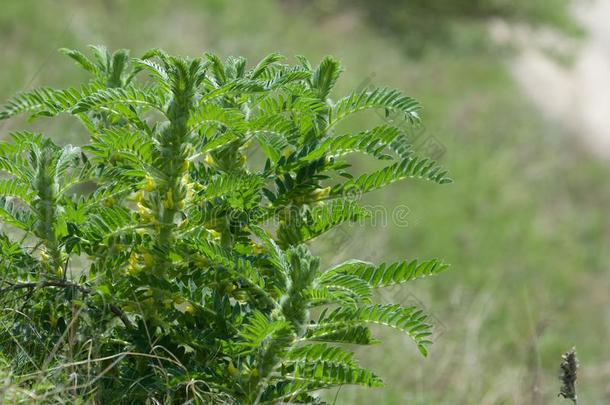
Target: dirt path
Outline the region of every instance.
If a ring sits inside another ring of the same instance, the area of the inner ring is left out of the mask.
[[[610,0],[581,0],[574,12],[587,32],[587,37],[576,45],[574,52],[575,62],[568,64],[562,64],[545,53],[544,49],[559,49],[561,52],[572,45],[566,40],[550,33],[539,33],[524,32],[523,29],[492,26],[492,32],[501,39],[502,35],[510,35],[523,45],[520,53],[511,63],[511,70],[525,92],[547,117],[581,137],[586,144],[599,156],[610,161],[610,23]]]

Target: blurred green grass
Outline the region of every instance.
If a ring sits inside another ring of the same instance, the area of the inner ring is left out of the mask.
[[[108,0],[76,1],[25,0],[4,2],[0,20],[0,47],[3,59],[0,77],[0,99],[4,100],[17,91],[38,86],[74,84],[85,77],[55,50],[60,47],[84,48],[88,44],[102,43],[112,48],[130,48],[135,55],[155,46],[176,54],[199,55],[206,51],[244,55],[253,61],[274,50],[289,56],[303,54],[315,61],[330,53],[343,61],[347,69],[336,94],[367,82],[399,88],[424,104],[425,135],[447,148],[441,159],[457,182],[445,187],[406,181],[367,198],[368,203],[409,206],[408,227],[389,226],[357,230],[342,254],[378,260],[418,257],[442,257],[452,264],[452,270],[436,278],[410,285],[404,299],[418,299],[442,325],[429,359],[422,359],[407,338],[383,331],[387,345],[359,350],[364,363],[376,369],[388,384],[382,389],[342,388],[336,403],[433,404],[559,403],[557,373],[561,353],[576,344],[583,368],[578,385],[583,404],[610,402],[610,348],[606,343],[610,330],[610,226],[606,209],[610,206],[609,167],[593,159],[562,127],[539,116],[511,78],[503,63],[510,54],[486,41],[483,23],[463,21],[453,29],[454,37],[466,46],[446,47],[432,43],[419,58],[413,58],[400,44],[410,38],[391,39],[368,27],[358,14],[349,10],[321,18],[317,10],[274,1],[186,1],[178,3],[163,0],[137,1]],[[30,125],[64,142],[80,142],[85,134],[70,121],[51,125],[43,120]],[[4,123],[2,136],[23,125],[22,119]],[[362,126],[377,117],[361,116]],[[328,254],[328,263],[338,259]]]

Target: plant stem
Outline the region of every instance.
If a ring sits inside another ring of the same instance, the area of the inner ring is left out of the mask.
[[[188,161],[189,155],[188,140],[189,136],[188,121],[193,103],[195,87],[191,69],[181,65],[176,70],[172,89],[173,97],[166,114],[169,120],[169,126],[163,129],[159,135],[159,147],[160,155],[157,162],[160,170],[166,174],[165,181],[159,191],[159,200],[162,204],[158,207],[157,216],[160,226],[158,235],[157,246],[162,253],[158,259],[155,269],[157,276],[163,277],[170,264],[168,255],[174,240],[175,216],[180,211],[179,207],[186,197],[186,191],[182,184],[182,177],[188,174]]]
[[[38,196],[36,207],[38,217],[38,237],[42,239],[44,245],[49,256],[50,267],[53,273],[62,265],[61,255],[55,231],[56,213],[56,207],[55,194],[53,189],[54,183],[54,179],[48,168],[54,164],[51,156],[52,151],[49,147],[40,149],[37,159],[36,191]]]

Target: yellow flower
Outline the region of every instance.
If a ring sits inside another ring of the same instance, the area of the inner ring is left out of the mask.
[[[111,208],[115,205],[116,201],[114,198],[110,197],[103,201],[104,206]]]
[[[192,183],[188,183],[190,184],[187,184],[187,191],[185,199],[189,201],[192,200],[193,196],[194,196],[194,192],[192,187]]]
[[[172,209],[174,208],[173,193],[171,189],[167,191],[166,197],[163,203],[163,206],[167,209]]]
[[[284,157],[288,157],[296,150],[294,146],[290,145],[288,145],[283,149],[282,154]]]
[[[204,267],[208,265],[209,264],[209,260],[205,257],[199,254],[196,254],[194,257],[194,262],[197,266],[202,267]]]
[[[144,196],[145,198],[144,191],[141,190],[137,192],[132,197],[135,202],[142,203],[144,202]]]
[[[114,153],[109,157],[109,161],[112,163],[114,163],[119,162],[124,160],[124,157],[119,153]]]
[[[314,201],[321,200],[329,196],[330,194],[331,188],[330,186],[328,187],[315,189],[310,195]]]
[[[179,299],[179,300],[174,301],[173,306],[175,309],[182,313],[192,313],[194,312],[194,308],[190,302]]]
[[[139,260],[138,255],[134,252],[132,252],[129,257],[128,260],[128,265],[126,271],[127,274],[132,275],[136,274],[140,271],[139,264]]]
[[[142,189],[148,192],[151,192],[156,189],[156,185],[155,181],[151,176],[147,175],[145,179],[145,183]]]
[[[205,158],[204,157],[204,162],[211,166],[214,165],[215,162],[213,156],[212,158],[211,154],[207,154]]]
[[[238,372],[237,368],[234,366],[232,362],[230,362],[227,367],[227,370],[229,374],[233,376],[237,374]]]
[[[143,260],[146,267],[151,268],[154,264],[154,256],[147,252],[143,254]]]
[[[155,219],[154,215],[153,215],[151,210],[143,205],[143,204],[139,202],[137,206],[139,214],[142,219],[143,220],[147,222],[153,222]]]
[[[231,293],[231,296],[237,300],[238,301],[243,302],[247,301],[248,297],[248,293],[244,290],[236,290]]]
[[[182,172],[186,172],[189,169],[190,163],[188,160],[184,160],[181,166],[181,170]]]

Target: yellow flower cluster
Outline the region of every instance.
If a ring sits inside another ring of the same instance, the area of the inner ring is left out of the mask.
[[[137,252],[133,251],[130,255],[128,259],[128,264],[126,269],[126,273],[130,275],[134,275],[144,270],[150,270],[154,265],[155,261],[154,256],[143,248],[142,248]]]

